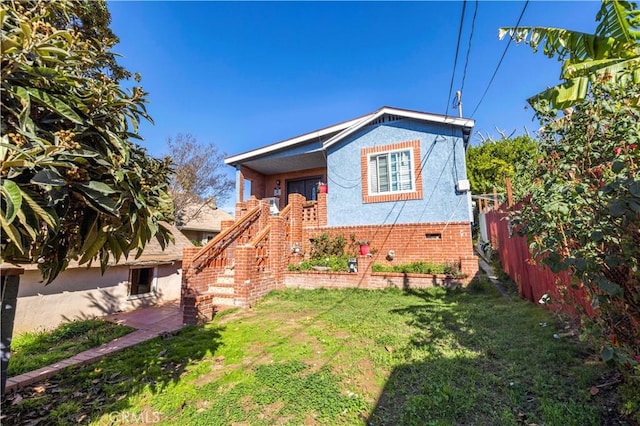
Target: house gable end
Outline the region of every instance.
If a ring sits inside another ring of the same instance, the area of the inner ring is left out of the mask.
[[[461,179],[466,179],[466,171],[462,128],[456,126],[403,118],[364,126],[356,132],[331,146],[327,151],[327,171],[329,187],[327,202],[328,226],[350,226],[370,224],[401,223],[445,222],[450,220],[469,221],[469,202],[467,194],[456,193],[455,183]],[[370,168],[371,154],[410,150],[412,177],[415,186],[406,191],[389,189],[375,194],[370,193]]]

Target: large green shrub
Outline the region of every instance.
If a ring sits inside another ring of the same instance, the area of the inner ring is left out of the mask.
[[[601,342],[603,359],[630,364],[640,360],[640,178],[637,173],[640,162],[640,89],[639,85],[622,86],[606,78],[597,81],[591,88],[588,97],[558,123],[552,115],[542,115],[544,127],[540,134],[541,158],[538,163],[529,203],[525,203],[515,218],[530,240],[530,247],[535,256],[554,271],[571,270],[577,282],[582,282],[598,315],[592,318],[585,317],[587,333]]]
[[[515,198],[526,194],[531,181],[529,172],[534,166],[537,155],[537,142],[528,136],[518,136],[513,138],[503,138],[497,141],[489,140],[478,146],[469,147],[466,154],[467,170],[472,192],[476,194],[491,194],[495,188],[501,194],[506,193],[505,178],[510,178]]]

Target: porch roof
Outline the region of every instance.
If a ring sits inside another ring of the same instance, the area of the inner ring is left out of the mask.
[[[244,165],[256,171],[267,175],[321,167],[326,167],[326,159],[325,150],[332,145],[342,140],[367,125],[388,115],[398,118],[407,118],[434,123],[449,124],[463,128],[464,141],[466,146],[471,130],[476,122],[472,119],[462,118],[389,107],[385,106],[371,113],[343,122],[250,151],[225,158],[225,164],[233,166]],[[286,155],[277,155],[289,151]]]

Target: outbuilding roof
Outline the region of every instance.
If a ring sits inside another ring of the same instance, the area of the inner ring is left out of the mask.
[[[126,265],[133,266],[167,264],[182,260],[183,249],[189,247],[194,247],[193,243],[186,238],[175,226],[167,223],[161,224],[170,231],[174,238],[174,242],[169,242],[163,250],[156,238],[152,238],[146,245],[140,257],[136,258],[136,251],[132,250],[127,258],[122,257],[116,262],[111,258],[109,262],[109,266],[121,266]],[[88,264],[80,265],[77,260],[71,260],[68,265],[67,269],[82,268],[87,268]],[[27,270],[37,270],[37,264],[22,264],[16,265]],[[96,260],[92,262],[90,267],[100,268],[100,262]]]
[[[213,208],[206,204],[194,205],[186,207],[186,216],[192,218],[182,225],[178,226],[179,230],[190,231],[198,231],[219,232],[223,229],[221,225],[222,221],[231,220],[235,219],[232,215],[218,208]]]

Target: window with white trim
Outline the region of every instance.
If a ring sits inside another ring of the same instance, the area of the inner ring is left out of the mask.
[[[129,296],[141,295],[144,294],[151,293],[154,288],[154,283],[156,272],[156,268],[152,267],[144,267],[142,268],[134,268],[130,269],[129,286]]]
[[[415,191],[412,152],[410,149],[380,153],[370,154],[368,160],[369,186],[369,195],[380,194],[406,192]]]

